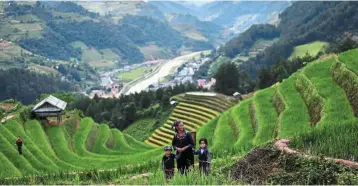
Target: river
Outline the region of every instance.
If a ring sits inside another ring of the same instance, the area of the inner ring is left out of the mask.
[[[157,83],[163,78],[170,74],[176,73],[175,72],[178,67],[192,59],[194,56],[201,55],[199,54],[203,51],[199,51],[174,58],[165,62],[164,63],[158,71],[158,72],[145,79],[142,80],[132,86],[125,92],[121,92],[121,93],[126,95],[137,92],[140,92],[146,89],[149,85]]]

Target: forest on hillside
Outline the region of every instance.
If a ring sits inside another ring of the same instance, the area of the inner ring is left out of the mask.
[[[169,49],[175,56],[178,50],[183,46],[197,50],[211,49],[212,45],[206,42],[192,40],[183,36],[177,31],[171,28],[168,23],[160,21],[156,19],[144,16],[134,16],[128,15],[119,21],[118,24],[95,13],[87,11],[77,4],[69,2],[55,3],[47,3],[38,2],[34,5],[20,4],[14,2],[5,8],[5,16],[14,16],[33,15],[40,19],[44,24],[44,29],[40,37],[32,37],[27,35],[19,40],[20,46],[34,53],[51,58],[65,60],[76,59],[80,59],[81,55],[81,49],[72,47],[71,43],[77,41],[81,41],[91,48],[102,49],[109,48],[119,55],[123,61],[131,63],[136,63],[144,61],[144,56],[137,46],[145,46],[153,43],[161,47]],[[83,20],[72,19],[56,14],[56,11],[60,12],[80,14],[88,17]]]
[[[76,90],[70,83],[63,81],[58,77],[51,75],[40,74],[22,69],[14,68],[7,70],[0,70],[0,100],[13,99],[17,100],[26,105],[33,103],[37,99],[39,98],[41,94],[49,93],[62,92],[70,92]]]

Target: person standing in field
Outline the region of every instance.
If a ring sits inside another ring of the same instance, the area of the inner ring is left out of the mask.
[[[193,149],[194,143],[191,134],[184,129],[184,123],[181,121],[176,121],[174,124],[175,130],[176,128],[176,133],[173,138],[172,143],[172,145],[176,151],[177,157],[176,155],[177,163],[177,167],[181,175],[187,172],[189,168],[193,167],[194,161],[194,154]]]
[[[162,165],[164,172],[166,180],[167,180],[171,179],[174,175],[175,162],[174,164],[175,155],[172,152],[172,148],[169,146],[164,147],[164,149],[165,154],[162,159]]]
[[[200,148],[194,152],[196,153],[194,154],[198,155],[199,161],[199,166],[200,172],[206,174],[204,175],[208,175],[210,171],[210,167],[211,159],[210,152],[207,147],[208,143],[206,138],[202,138],[199,140],[200,146]]]
[[[16,142],[16,146],[17,144],[19,154],[22,155],[22,142],[23,142],[21,138],[20,137],[19,135],[18,138]]]

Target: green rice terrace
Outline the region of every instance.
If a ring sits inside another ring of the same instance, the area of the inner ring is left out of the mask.
[[[179,103],[172,112],[167,122],[159,128],[144,142],[138,141],[116,129],[111,129],[105,124],[97,124],[91,118],[83,117],[76,111],[68,111],[64,117],[62,124],[57,126],[46,126],[35,120],[24,120],[20,116],[9,119],[0,125],[0,158],[2,165],[0,169],[0,184],[140,184],[166,184],[160,168],[160,159],[163,154],[162,145],[171,144],[171,139],[174,133],[170,128],[173,121],[182,119],[187,130],[197,132],[196,139],[203,137],[208,139],[209,148],[213,155],[212,172],[208,178],[200,178],[194,170],[186,177],[175,176],[168,184],[237,184],[258,183],[247,179],[242,171],[235,170],[235,165],[255,147],[268,145],[279,139],[290,139],[290,147],[306,154],[337,158],[353,161],[358,160],[358,150],[357,146],[358,134],[358,48],[335,56],[331,55],[310,63],[287,79],[268,88],[255,92],[252,97],[245,99],[239,103],[232,98],[213,93],[188,93],[172,97]],[[307,184],[313,183],[324,184],[338,183],[337,178],[332,182],[315,182],[310,179],[306,182],[291,182],[283,177],[281,182],[274,179],[265,179],[264,184],[290,184],[294,183]],[[18,135],[24,140],[23,155],[19,155],[14,144]],[[283,168],[272,172],[270,176],[287,171],[291,171]],[[295,180],[294,174],[283,174]],[[350,177],[347,173],[347,179],[353,179],[357,182],[357,177]],[[132,178],[136,175],[140,177]],[[347,182],[338,182],[342,184]]]

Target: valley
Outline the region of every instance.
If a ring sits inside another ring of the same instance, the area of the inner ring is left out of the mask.
[[[144,90],[151,85],[155,84],[159,82],[165,77],[176,72],[178,67],[182,65],[190,60],[194,57],[199,56],[201,52],[195,52],[193,53],[192,53],[177,57],[167,61],[162,64],[159,69],[155,70],[154,73],[148,74],[149,75],[144,75],[145,77],[131,86],[128,91],[124,91],[120,93],[124,94],[129,94],[137,92]]]
[[[279,1],[271,2],[249,1],[83,1],[79,2],[63,1],[13,1],[0,3],[0,185],[358,185],[358,154],[357,145],[358,133],[358,3],[353,1]]]

